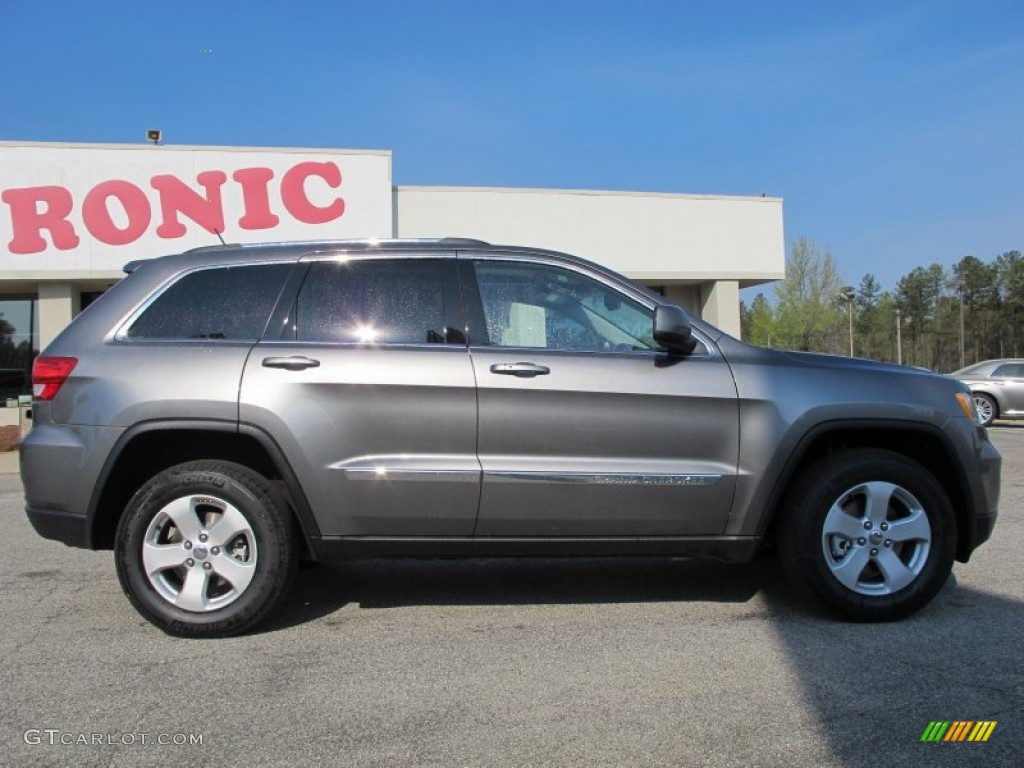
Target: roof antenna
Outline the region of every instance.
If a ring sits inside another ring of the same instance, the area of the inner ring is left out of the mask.
[[[216,229],[212,230],[214,234],[216,234],[222,245],[226,245],[226,243],[221,235],[221,231],[215,230]]]

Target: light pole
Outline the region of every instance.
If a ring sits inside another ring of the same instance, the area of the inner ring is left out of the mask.
[[[849,354],[852,358],[854,354],[853,321],[853,302],[856,295],[853,286],[845,286],[839,290],[839,298],[848,303],[849,315],[849,346],[850,350]]]
[[[897,364],[902,365],[902,354],[901,331],[901,311],[899,307],[895,307],[896,329]]]

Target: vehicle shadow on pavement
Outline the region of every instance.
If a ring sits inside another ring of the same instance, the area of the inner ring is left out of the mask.
[[[958,585],[954,574],[934,601],[916,614],[901,621],[882,623],[849,623],[820,612],[791,591],[784,580],[765,580],[764,598],[776,615],[772,624],[800,678],[808,709],[816,714],[817,728],[841,766],[960,766],[968,764],[1019,766],[1024,752],[1024,669],[1020,647],[1024,634],[1024,606],[1020,601]],[[922,743],[921,738],[930,721],[997,720],[994,736],[986,743]]]
[[[275,631],[326,616],[351,603],[366,609],[408,606],[531,605],[692,601],[742,604],[752,599],[778,567],[776,562],[762,559],[752,564],[732,564],[667,557],[589,558],[501,558],[450,560],[367,560],[338,565],[315,565],[300,570],[288,597],[262,631]]]
[[[338,566],[316,566],[301,570],[281,611],[255,633],[278,631],[320,619],[349,605],[375,609],[409,606],[547,605],[657,602],[754,604],[777,635],[801,683],[796,694],[803,697],[816,722],[802,725],[820,733],[839,766],[960,766],[978,759],[988,766],[1019,765],[1024,724],[1024,668],[1019,651],[1024,633],[1024,605],[1019,601],[958,585],[954,574],[933,602],[911,618],[888,623],[858,623],[839,620],[789,585],[776,558],[763,557],[750,564],[730,565],[707,561],[668,558],[495,559],[481,560],[365,560]],[[996,734],[985,744],[922,743],[921,735],[933,720],[996,720]],[[775,733],[774,737],[784,752],[786,738],[806,738],[806,734]]]

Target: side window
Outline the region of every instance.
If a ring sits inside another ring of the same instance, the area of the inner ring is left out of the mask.
[[[993,377],[1008,378],[1024,378],[1024,364],[1004,364],[997,367],[992,374]]]
[[[298,340],[325,342],[376,344],[417,344],[445,342],[445,283],[448,266],[441,260],[413,259],[329,261],[313,263],[298,297],[295,319]]]
[[[493,261],[477,261],[474,265],[489,341],[492,346],[529,347],[575,351],[626,351],[659,349],[652,337],[653,312],[631,299],[595,280],[570,270],[550,265]]]
[[[259,340],[291,267],[291,262],[278,264],[237,266],[198,270],[187,274],[161,293],[128,328],[125,336],[136,339]]]

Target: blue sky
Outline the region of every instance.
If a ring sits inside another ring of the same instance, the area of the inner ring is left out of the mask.
[[[948,266],[968,253],[988,261],[1005,250],[1024,249],[1024,3],[1020,0],[930,0],[926,2],[693,2],[657,0],[544,1],[378,0],[371,2],[141,2],[0,0],[0,71],[4,71],[0,140],[141,142],[148,127],[161,127],[168,144],[224,144],[391,149],[396,184],[550,187],[781,196],[784,200],[787,242],[803,235],[829,247],[848,282],[872,271],[888,290],[911,268],[937,261]]]

